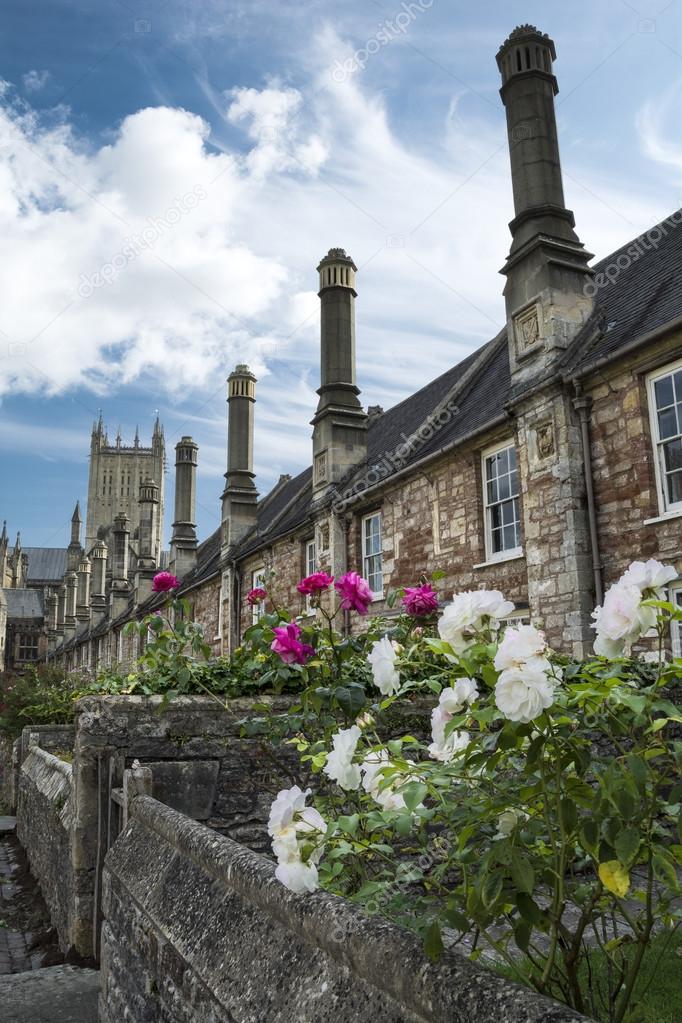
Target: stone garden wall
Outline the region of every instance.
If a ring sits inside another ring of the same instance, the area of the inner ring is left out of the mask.
[[[387,922],[365,916],[359,908],[321,891],[311,896],[296,896],[276,882],[273,863],[145,795],[132,799],[128,823],[107,856],[104,878],[104,921],[102,933],[100,1023],[163,1021],[188,1023],[317,1023],[368,1020],[378,1023],[578,1023],[584,1017],[477,966],[453,952],[446,952],[435,964],[427,959],[416,936]]]
[[[31,745],[20,769],[17,815],[17,835],[26,852],[31,872],[38,882],[58,935],[61,950],[68,953],[78,941],[74,933],[77,896],[74,885],[74,873],[71,858],[71,838],[74,815],[72,766],[36,745]]]

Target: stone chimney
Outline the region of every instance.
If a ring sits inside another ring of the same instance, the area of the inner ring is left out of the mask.
[[[196,524],[196,478],[198,455],[198,447],[191,437],[185,436],[176,444],[175,512],[170,550],[170,571],[182,580],[196,565],[197,547]]]
[[[76,620],[77,601],[78,579],[76,572],[72,571],[68,571],[64,577],[65,585],[64,628],[64,638],[65,642],[75,635],[77,618]]]
[[[367,453],[367,417],[358,399],[359,391],[356,383],[355,324],[355,275],[358,268],[342,248],[331,248],[318,266],[321,309],[321,382],[318,391],[320,398],[313,421],[313,498],[320,498],[354,466],[365,460]]]
[[[258,493],[256,489],[253,467],[254,433],[254,419],[256,395],[256,378],[246,365],[240,363],[228,377],[228,459],[225,489],[222,496],[222,524],[221,547],[224,560],[230,548],[241,540],[256,524]]]
[[[514,384],[536,379],[549,371],[558,354],[569,344],[592,311],[593,301],[586,293],[592,275],[587,263],[591,257],[576,234],[573,213],[565,207],[554,104],[558,86],[552,69],[556,54],[554,42],[532,25],[517,27],[502,45],[496,57],[502,79],[501,96],[506,112],[515,215],[509,226],[512,236],[511,250],[502,272],[506,276],[505,297],[512,377]]]
[[[110,600],[110,615],[112,619],[116,618],[127,608],[130,592],[130,585],[128,580],[129,558],[129,529],[128,518],[124,511],[116,516],[112,530],[113,541],[112,564],[112,574]]]
[[[69,545],[67,549],[67,565],[69,571],[77,572],[80,564],[83,553],[80,541],[80,535],[82,522],[79,504],[77,501],[71,520],[71,536]]]
[[[91,618],[93,625],[98,623],[105,617],[107,608],[106,593],[106,577],[108,548],[104,541],[97,540],[91,550],[90,555],[92,568],[90,604],[91,608]]]
[[[66,587],[64,582],[59,587],[57,593],[57,618],[56,631],[59,639],[63,638],[64,632],[66,600]]]
[[[79,621],[88,622],[90,615],[90,597],[91,575],[91,560],[85,555],[79,564],[77,576],[78,581],[77,592],[77,600],[76,615]]]

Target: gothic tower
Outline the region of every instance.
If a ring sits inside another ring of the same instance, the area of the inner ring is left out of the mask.
[[[92,432],[90,458],[85,546],[87,554],[97,540],[110,534],[115,518],[122,513],[127,516],[132,546],[137,550],[140,526],[140,488],[148,477],[158,483],[158,513],[155,517],[152,554],[158,566],[162,547],[163,527],[165,470],[165,443],[163,430],[157,416],[150,447],[141,446],[137,431],[132,446],[123,445],[119,431],[114,443],[110,443],[101,415]]]

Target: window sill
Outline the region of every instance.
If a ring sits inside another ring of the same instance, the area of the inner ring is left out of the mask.
[[[510,553],[508,556],[496,558],[473,565],[473,569],[476,570],[490,567],[502,564],[505,564],[511,561],[524,559],[525,557],[523,551]]]
[[[671,520],[682,518],[682,509],[674,511],[652,518],[644,520],[642,524],[645,525],[659,524]]]

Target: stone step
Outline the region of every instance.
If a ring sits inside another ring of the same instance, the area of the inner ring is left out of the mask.
[[[0,1013],[3,1023],[97,1023],[98,1015],[99,971],[68,965],[61,965],[0,977]]]

